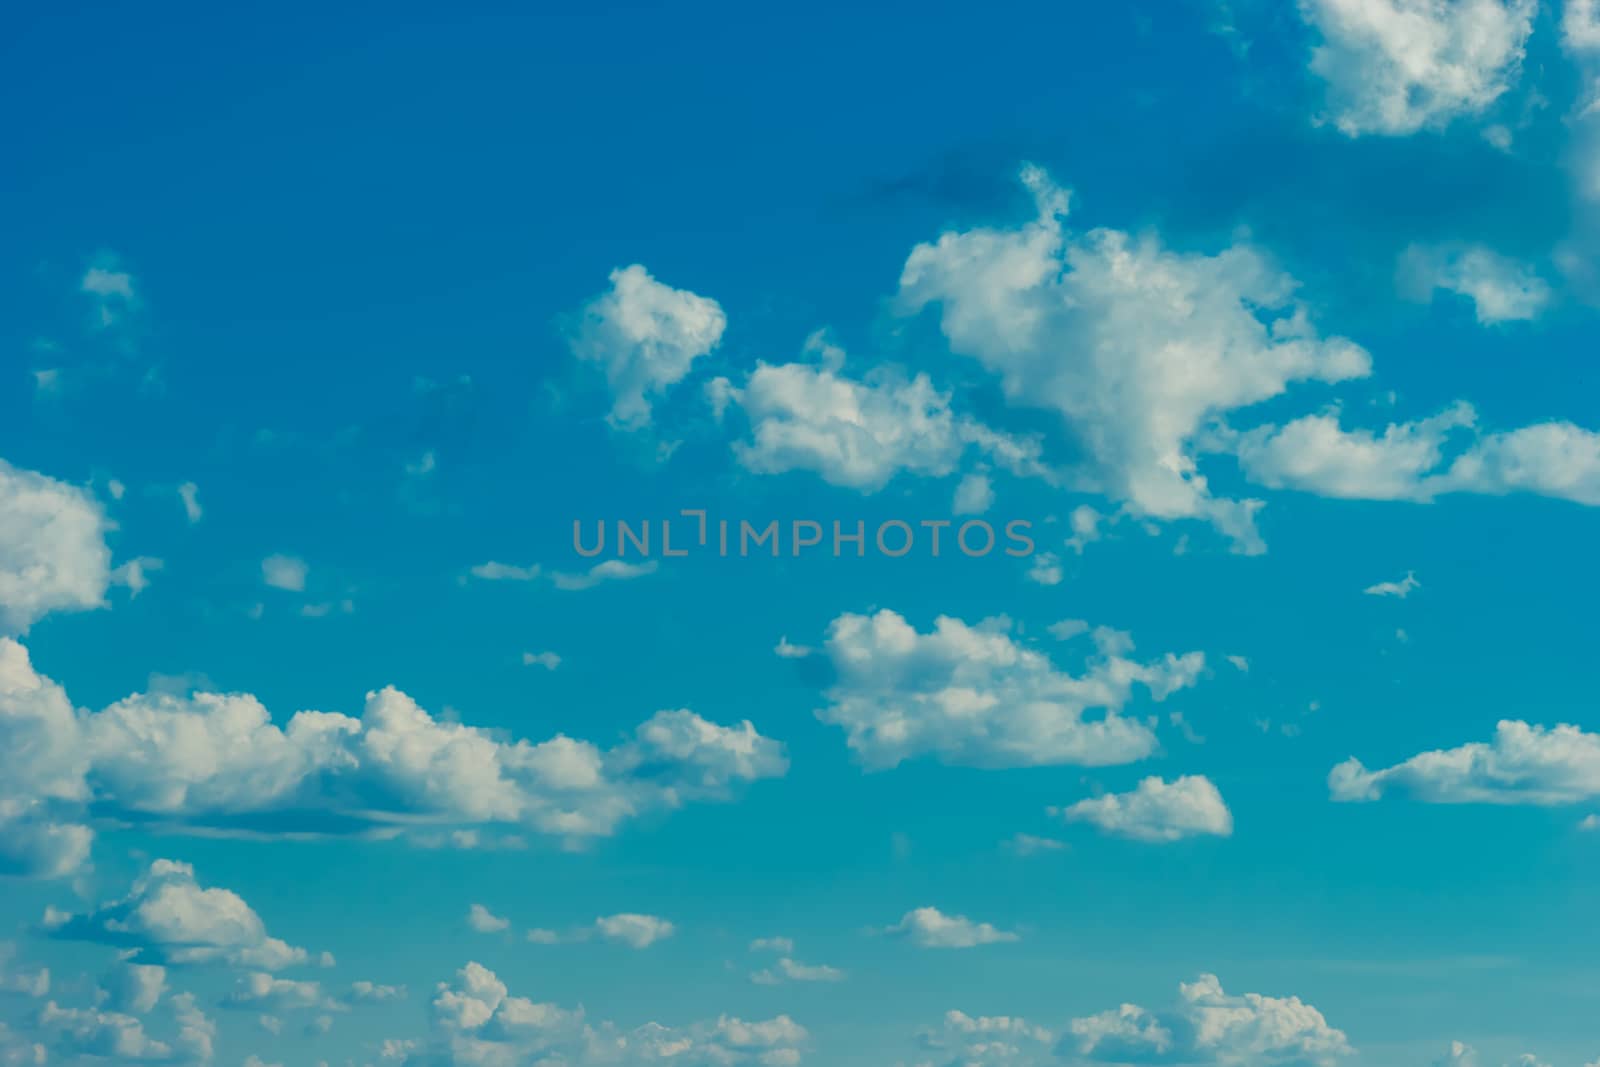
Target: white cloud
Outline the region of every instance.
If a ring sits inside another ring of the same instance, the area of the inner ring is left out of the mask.
[[[1063,841],[1024,833],[1017,833],[1005,843],[1008,850],[1019,856],[1029,856],[1043,853],[1063,851],[1068,847]]]
[[[981,514],[986,513],[993,505],[995,498],[989,477],[981,472],[973,472],[964,476],[958,484],[953,498],[952,507],[953,513],[958,515]]]
[[[111,554],[104,538],[110,525],[97,501],[86,491],[35,472],[18,469],[0,459],[0,633],[24,633],[36,621],[51,611],[76,611],[101,607],[111,578]]]
[[[652,559],[642,563],[634,563],[615,559],[604,561],[593,566],[588,571],[581,573],[556,572],[550,575],[556,588],[569,591],[585,590],[606,582],[629,580],[654,573],[658,567],[658,562]]]
[[[1050,552],[1039,552],[1034,555],[1025,576],[1029,581],[1046,586],[1056,586],[1064,580],[1064,573],[1059,557]]]
[[[229,1007],[260,1011],[282,1012],[326,1007],[330,1003],[324,995],[319,982],[278,978],[271,974],[257,971],[241,975],[236,980],[235,988],[222,1002]]]
[[[1413,299],[1426,303],[1438,289],[1472,299],[1478,323],[1487,325],[1535,318],[1550,303],[1552,296],[1549,284],[1531,267],[1477,245],[1412,245],[1401,255],[1398,272],[1401,291]]]
[[[1263,549],[1253,523],[1257,502],[1216,499],[1197,468],[1194,442],[1208,424],[1234,410],[1278,396],[1299,380],[1334,382],[1365,376],[1371,368],[1368,354],[1346,339],[1320,337],[1293,296],[1296,283],[1249,245],[1235,245],[1214,256],[1169,251],[1153,235],[1137,239],[1107,228],[1076,236],[1063,227],[1068,197],[1042,171],[1029,167],[1022,176],[1038,203],[1038,217],[1018,228],[952,232],[912,250],[901,276],[899,304],[908,313],[938,303],[941,327],[954,351],[975,357],[999,376],[1009,402],[1058,411],[1090,457],[1082,478],[1140,516],[1158,519],[1201,518],[1213,523],[1247,553]]]
[[[44,924],[56,937],[106,944],[130,950],[138,961],[169,965],[224,963],[234,966],[274,970],[307,962],[307,952],[268,935],[263,921],[243,899],[231,890],[202,887],[196,880],[191,865],[159,858],[134,882],[128,896],[104,903],[80,916],[51,911]]]
[[[1150,1062],[1227,1065],[1233,1067],[1268,1064],[1327,1067],[1353,1052],[1344,1033],[1329,1026],[1320,1011],[1296,997],[1278,998],[1257,994],[1227,995],[1214,975],[1201,975],[1195,982],[1181,984],[1178,1004],[1169,1010],[1152,1012],[1133,1004],[1071,1021],[1069,1042],[1083,1060],[1126,1064]]]
[[[1525,492],[1572,501],[1587,506],[1600,506],[1600,435],[1567,422],[1550,421],[1503,432],[1477,433],[1475,411],[1460,403],[1437,416],[1388,426],[1380,435],[1366,429],[1342,430],[1337,413],[1307,416],[1284,425],[1258,428],[1230,438],[1225,446],[1236,452],[1247,475],[1263,485],[1352,499],[1428,501],[1451,492],[1496,495]],[[1447,459],[1447,447],[1457,435],[1469,442]]]
[[[782,954],[789,954],[793,952],[795,947],[792,939],[785,937],[772,937],[770,938],[760,938],[752,941],[749,946],[749,950],[753,952],[774,952]]]
[[[483,904],[473,903],[469,909],[467,921],[469,926],[475,931],[481,933],[495,933],[507,930],[511,925],[509,920],[491,913]]]
[[[177,492],[184,509],[187,520],[191,524],[199,522],[203,515],[203,510],[198,500],[198,486],[192,482],[185,482],[179,486]]]
[[[512,995],[498,975],[477,963],[467,963],[451,983],[440,983],[432,1003],[433,1031],[426,1041],[395,1041],[388,1047],[403,1064],[457,1067],[509,1067],[513,1064],[558,1063],[579,1067],[626,1063],[669,1063],[686,1067],[790,1067],[799,1063],[809,1036],[804,1028],[787,1016],[751,1022],[724,1015],[713,1021],[672,1028],[653,1022],[628,1030],[608,1021],[590,1022],[581,1008],[569,1009]]]
[[[83,1008],[63,1008],[50,1000],[37,1017],[37,1028],[55,1049],[74,1059],[81,1057],[105,1058],[117,1062],[165,1060],[173,1054],[170,1046],[149,1036],[140,1020],[130,1015]]]
[[[280,554],[274,554],[262,560],[262,575],[264,583],[270,587],[295,592],[304,592],[308,571],[307,563],[298,558]]]
[[[1230,655],[1225,658],[1229,663],[1242,673],[1248,673],[1250,666],[1248,659],[1246,657],[1238,655]]]
[[[1030,1067],[1056,1061],[1050,1050],[1056,1038],[1051,1031],[1015,1016],[971,1016],[955,1010],[946,1013],[939,1028],[921,1032],[918,1041],[924,1050],[939,1054],[942,1063],[964,1067]]]
[[[1126,658],[1132,646],[1125,636],[1104,628],[1095,631],[1095,646],[1079,676],[1057,669],[1045,655],[1013,639],[1007,618],[987,619],[975,626],[941,615],[929,633],[920,633],[894,611],[882,610],[871,616],[843,614],[830,624],[825,650],[838,675],[817,717],[845,729],[849,746],[867,767],[880,770],[917,756],[932,755],[949,764],[996,768],[1057,764],[1106,765],[1141,760],[1155,749],[1155,736],[1145,724],[1119,715],[1140,684],[1158,701],[1195,683],[1205,665],[1202,653],[1171,654],[1145,663]],[[1089,709],[1103,709],[1102,717],[1085,716]]]
[[[774,648],[774,653],[781,658],[790,659],[797,659],[806,658],[814,654],[816,650],[808,646],[792,644],[785,636],[780,636],[780,641]]]
[[[761,475],[800,470],[813,471],[829,483],[870,493],[880,490],[899,472],[938,477],[951,473],[967,448],[977,448],[1018,473],[1045,475],[1038,462],[1036,443],[1009,438],[951,410],[949,394],[937,390],[925,373],[909,377],[892,366],[877,366],[859,380],[841,375],[843,352],[814,335],[806,351],[821,358],[822,363],[758,364],[742,388],[724,387],[719,393],[743,411],[749,423],[750,440],[735,442],[734,453],[745,468]]]
[[[563,659],[557,654],[550,651],[537,652],[539,653],[527,652],[522,653],[522,663],[526,666],[539,666],[551,671],[556,670],[560,665]]]
[[[139,302],[132,277],[129,273],[115,269],[113,260],[109,257],[104,257],[101,265],[90,266],[80,281],[79,290],[91,298],[95,311],[95,324],[103,328],[112,326],[137,307]]]
[[[1088,544],[1100,540],[1102,536],[1101,526],[1106,518],[1094,508],[1087,505],[1080,505],[1073,510],[1070,516],[1070,527],[1073,533],[1064,543],[1076,553],[1081,555]]]
[[[1422,585],[1415,577],[1414,572],[1408,571],[1402,580],[1394,581],[1383,581],[1367,587],[1362,591],[1366,595],[1404,599]]]
[[[34,671],[24,646],[0,637],[0,809],[0,873],[61,875],[86,859],[91,833],[83,823],[89,801],[118,819],[247,834],[390,832],[420,824],[441,830],[485,823],[513,824],[573,839],[611,833],[622,821],[696,800],[721,799],[737,783],[783,775],[788,767],[781,745],[757,733],[748,722],[725,728],[683,709],[660,711],[609,750],[559,734],[537,744],[434,718],[398,689],[369,693],[362,717],[302,710],[280,727],[257,699],[247,694],[137,693],[100,711],[76,714],[62,688]]]
[[[1052,637],[1058,640],[1068,640],[1089,632],[1092,628],[1087,621],[1079,619],[1065,619],[1049,625],[1046,630]]]
[[[646,914],[622,913],[598,918],[594,922],[594,931],[604,939],[621,943],[635,949],[644,949],[657,942],[672,936],[675,931],[674,924],[664,919]]]
[[[1579,822],[1578,827],[1581,831],[1588,832],[1593,832],[1600,831],[1600,814],[1591,814],[1586,816]]]
[[[1515,84],[1537,6],[1532,0],[1300,0],[1301,14],[1323,39],[1313,50],[1310,69],[1327,83],[1328,117],[1345,134],[1409,135],[1425,128],[1441,128],[1458,117],[1479,114]]]
[[[693,361],[713,350],[721,340],[727,319],[717,301],[658,283],[643,266],[636,264],[610,272],[611,289],[592,300],[584,309],[571,341],[572,352],[581,360],[601,365],[614,398],[609,420],[621,429],[637,429],[651,422],[652,402],[689,374]]]
[[[1373,801],[1392,789],[1429,803],[1481,803],[1555,806],[1580,803],[1600,795],[1600,737],[1569,724],[1550,728],[1506,719],[1497,724],[1494,738],[1489,743],[1474,742],[1452,749],[1423,752],[1391,767],[1371,772],[1354,757],[1336,766],[1329,775],[1329,787],[1334,801]]]
[[[989,944],[1014,942],[1020,940],[1017,934],[1001,930],[986,922],[977,922],[960,915],[946,915],[934,907],[920,907],[906,913],[899,922],[885,929],[886,934],[907,939],[919,947],[938,949],[965,949]]]
[[[1205,776],[1181,776],[1170,783],[1153,776],[1142,779],[1134,791],[1082,800],[1058,812],[1065,820],[1092,823],[1104,832],[1148,842],[1170,842],[1198,835],[1230,836],[1233,828],[1232,817],[1215,785]]]
[[[524,567],[492,561],[471,567],[469,572],[473,577],[490,581],[533,581],[541,575],[541,567],[536,564]]]
[[[127,561],[115,568],[110,575],[112,584],[127,588],[131,599],[135,598],[150,585],[149,575],[164,568],[164,563],[161,559],[149,557],[138,557]]]
[[[786,982],[841,982],[847,977],[844,971],[827,965],[811,965],[800,963],[786,956],[777,960],[773,966],[753,973],[750,981],[762,985],[774,985]]]
[[[149,964],[121,963],[100,984],[113,1010],[135,1015],[144,1015],[151,1011],[167,989],[167,972],[164,966]]]

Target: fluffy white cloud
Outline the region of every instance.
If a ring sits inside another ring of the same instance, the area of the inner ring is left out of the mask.
[[[85,858],[91,836],[82,819],[89,804],[120,818],[254,834],[367,832],[413,824],[508,823],[573,838],[609,834],[622,822],[645,812],[674,809],[691,800],[720,799],[737,783],[783,775],[788,767],[780,744],[760,735],[749,722],[726,728],[682,709],[658,712],[623,742],[607,749],[561,735],[535,743],[436,718],[393,687],[368,694],[362,717],[301,710],[280,727],[261,703],[249,694],[137,694],[95,713],[76,713],[61,688],[35,672],[22,645],[0,637],[0,772],[0,871],[61,875]]]
[[[1051,1031],[1014,1016],[971,1016],[959,1011],[948,1011],[939,1028],[925,1031],[919,1035],[919,1043],[924,1050],[939,1055],[942,1062],[963,1067],[1026,1067],[1055,1061],[1049,1050],[1055,1038]]]
[[[1474,803],[1554,805],[1576,804],[1600,796],[1600,737],[1569,724],[1549,728],[1520,721],[1499,721],[1492,741],[1471,743],[1452,749],[1423,752],[1391,767],[1371,772],[1354,757],[1333,768],[1328,780],[1333,799],[1340,801],[1373,801],[1392,789],[1429,803]]]
[[[1407,135],[1425,128],[1440,128],[1459,116],[1479,114],[1511,87],[1519,73],[1537,5],[1534,0],[1300,0],[1301,15],[1321,34],[1322,42],[1312,50],[1311,70],[1327,83],[1328,117],[1349,137],[1364,134]]]
[[[324,995],[319,982],[279,978],[271,974],[257,971],[238,976],[234,990],[222,1001],[226,1006],[255,1011],[282,1012],[326,1007],[331,1003]]]
[[[304,592],[309,568],[303,559],[281,554],[274,554],[262,560],[262,577],[265,584],[271,587],[294,592]]]
[[[958,484],[953,497],[952,508],[953,513],[959,515],[982,514],[988,511],[993,505],[995,497],[990,479],[986,474],[979,472],[966,474]]]
[[[111,553],[104,539],[109,525],[101,507],[87,491],[31,471],[21,470],[0,459],[0,634],[22,633],[48,612],[85,610],[101,606],[111,578]]]
[[[1072,1021],[1068,1041],[1084,1060],[1125,1064],[1151,1062],[1198,1064],[1325,1067],[1354,1052],[1342,1031],[1332,1028],[1317,1009],[1296,997],[1278,998],[1257,994],[1227,995],[1215,975],[1201,975],[1195,982],[1180,984],[1179,1003],[1171,1010],[1152,1012],[1132,1004]]]
[[[167,972],[164,966],[149,964],[122,963],[100,982],[107,1001],[114,1010],[136,1015],[144,1015],[151,1011],[167,989]]]
[[[579,1067],[668,1063],[681,1067],[788,1067],[799,1063],[809,1034],[786,1015],[752,1023],[728,1016],[679,1028],[650,1023],[628,1030],[609,1022],[589,1022],[581,1008],[571,1009],[514,996],[495,973],[476,963],[467,963],[452,982],[439,984],[433,1003],[433,1032],[427,1040],[395,1042],[389,1048],[410,1067],[506,1067],[534,1063],[559,1063]]]
[[[925,373],[910,377],[890,366],[878,366],[857,381],[841,374],[844,353],[815,335],[806,348],[820,363],[759,364],[741,389],[725,383],[716,394],[742,411],[749,422],[750,440],[735,442],[734,451],[742,465],[756,474],[775,474],[798,470],[813,471],[831,484],[873,493],[900,472],[937,477],[951,473],[967,448],[976,448],[1019,473],[1044,474],[1033,442],[1012,439],[952,411],[950,394],[938,391]]]
[[[473,903],[469,909],[467,920],[469,926],[475,931],[481,933],[492,933],[505,931],[511,926],[510,921],[493,913],[483,905],[478,903]]]
[[[884,933],[909,940],[918,947],[940,949],[962,949],[997,943],[1015,942],[1020,939],[1017,934],[999,929],[986,922],[977,922],[960,915],[946,915],[934,907],[920,907],[906,913],[897,924],[885,928]]]
[[[1439,289],[1472,299],[1478,323],[1488,325],[1509,321],[1533,319],[1549,304],[1552,296],[1550,286],[1528,265],[1503,257],[1484,247],[1473,245],[1412,245],[1401,256],[1398,272],[1401,291],[1412,298],[1425,303]]]
[[[108,1059],[114,1062],[168,1060],[174,1052],[170,1046],[149,1036],[138,1018],[121,1013],[82,1008],[62,1008],[52,1001],[47,1003],[37,1019],[37,1029],[57,1051],[72,1057],[91,1057]]]
[[[1233,828],[1232,817],[1215,785],[1205,776],[1187,775],[1169,783],[1158,777],[1146,777],[1132,792],[1087,799],[1060,810],[1059,814],[1068,821],[1087,822],[1108,833],[1149,842],[1170,842],[1198,835],[1230,836]]]
[[[641,563],[633,563],[618,559],[611,559],[595,564],[587,572],[576,573],[556,572],[550,576],[556,588],[569,591],[585,590],[610,581],[624,581],[652,574],[658,569],[658,562],[652,559]]]
[[[835,982],[844,980],[847,976],[843,970],[827,965],[808,965],[785,956],[778,959],[773,966],[753,973],[750,979],[757,984],[766,985],[776,985],[786,981],[799,982]]]
[[[192,524],[198,522],[203,516],[203,510],[198,500],[198,486],[192,482],[187,482],[180,485],[177,491],[184,509],[187,520]]]
[[[1219,446],[1235,451],[1246,474],[1259,484],[1352,499],[1428,501],[1451,492],[1499,495],[1522,492],[1570,500],[1588,506],[1600,506],[1600,434],[1566,422],[1552,421],[1501,432],[1477,433],[1475,411],[1460,403],[1438,415],[1413,422],[1391,424],[1380,434],[1366,429],[1342,430],[1337,412],[1303,417],[1281,426],[1262,427],[1219,440]],[[1464,446],[1451,448],[1453,438],[1465,438]]]
[[[1197,468],[1194,442],[1208,424],[1232,411],[1278,396],[1296,381],[1341,381],[1370,373],[1368,354],[1346,339],[1320,337],[1293,295],[1297,283],[1249,245],[1235,245],[1214,256],[1169,251],[1153,236],[1138,238],[1103,228],[1079,236],[1064,229],[1068,196],[1037,168],[1026,168],[1022,178],[1035,195],[1039,214],[1020,228],[952,232],[912,250],[901,276],[899,303],[905,313],[939,304],[941,326],[954,351],[973,356],[998,375],[1010,402],[1057,410],[1090,457],[1082,480],[1124,503],[1134,514],[1159,519],[1204,518],[1223,530],[1242,552],[1262,550],[1252,521],[1257,502],[1216,499]]]
[[[1158,701],[1196,682],[1205,664],[1202,653],[1192,652],[1141,662],[1126,657],[1132,646],[1126,636],[1102,627],[1094,632],[1094,649],[1079,676],[1057,669],[1045,655],[1013,638],[1007,618],[987,619],[974,626],[941,615],[930,632],[921,633],[894,611],[882,610],[871,616],[843,614],[830,623],[825,648],[838,677],[826,694],[830,704],[816,713],[821,720],[845,728],[849,746],[868,768],[888,768],[915,756],[932,755],[949,764],[996,768],[1055,764],[1102,765],[1132,762],[1151,754],[1157,742],[1148,725],[1119,715],[1140,684]],[[1094,719],[1085,715],[1092,708],[1105,712]]]
[[[594,931],[604,939],[621,943],[635,949],[644,949],[657,942],[672,936],[675,931],[674,924],[664,919],[646,914],[622,913],[595,919]]]
[[[56,937],[101,943],[129,949],[138,961],[177,965],[219,962],[235,966],[275,970],[307,962],[307,952],[268,935],[263,921],[239,895],[227,889],[201,887],[189,864],[161,859],[154,861],[147,872],[135,880],[127,896],[101,904],[89,912],[76,915],[50,911],[44,924]]]
[[[1414,572],[1408,571],[1404,577],[1397,581],[1387,581],[1379,582],[1367,587],[1362,591],[1366,595],[1406,599],[1412,592],[1421,587],[1421,583],[1415,578]]]
[[[639,428],[651,422],[652,402],[688,375],[694,360],[709,353],[720,342],[727,320],[717,301],[659,283],[642,265],[636,264],[610,272],[611,289],[593,299],[584,309],[571,340],[572,351],[579,359],[600,365],[614,398],[609,421],[621,428]]]

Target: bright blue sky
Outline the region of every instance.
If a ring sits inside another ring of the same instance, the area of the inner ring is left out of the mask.
[[[0,872],[0,1063],[1023,1065],[1063,1063],[1402,1064],[1537,1062],[1579,1067],[1599,1057],[1600,727],[1592,692],[1600,407],[1591,385],[1600,233],[1592,114],[1600,25],[1581,0],[1400,0],[1125,5],[549,6],[518,11],[129,9],[11,12],[0,45],[6,155],[0,190]],[[689,507],[746,520],[1032,522],[1033,555],[638,559],[594,574],[571,547],[572,521],[662,519]]]

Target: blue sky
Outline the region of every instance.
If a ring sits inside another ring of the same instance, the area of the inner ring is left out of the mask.
[[[642,6],[229,10],[211,6],[11,11],[0,45],[7,159],[0,190],[0,1063],[736,1065],[1590,1065],[1600,1058],[1600,728],[1592,692],[1600,411],[1591,383],[1600,245],[1600,13],[1583,0],[1301,1],[1110,5]],[[780,555],[717,554],[682,511],[781,529]],[[653,552],[616,557],[616,521],[653,524]],[[999,548],[975,557],[950,548],[963,523],[996,530]],[[832,524],[866,531],[864,555],[833,554]],[[612,534],[599,558],[575,551],[573,525]],[[897,521],[915,537],[902,557],[873,543]],[[1007,522],[1024,523],[1033,551],[1005,555]],[[824,543],[792,550],[805,520]]]

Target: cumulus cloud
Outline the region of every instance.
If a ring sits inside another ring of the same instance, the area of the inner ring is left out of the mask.
[[[644,949],[657,942],[672,936],[675,931],[674,924],[664,919],[646,914],[622,913],[598,918],[594,921],[594,931],[602,938],[623,944],[635,949]]]
[[[204,692],[135,694],[96,712],[75,713],[62,688],[34,671],[23,645],[0,637],[0,771],[0,872],[49,875],[69,872],[85,859],[91,835],[86,824],[89,809],[122,819],[251,834],[391,832],[420,823],[438,826],[506,823],[574,839],[611,833],[622,822],[647,812],[674,809],[689,801],[719,799],[738,783],[784,775],[788,765],[782,747],[745,722],[727,728],[682,709],[660,711],[610,749],[561,735],[535,743],[436,718],[392,686],[369,694],[361,718],[319,711],[299,711],[281,727],[253,695]]]
[[[263,582],[270,587],[293,592],[304,592],[308,571],[308,567],[304,560],[295,557],[279,554],[274,554],[263,559],[261,567]]]
[[[1537,5],[1534,0],[1301,0],[1299,8],[1307,23],[1321,35],[1321,42],[1312,51],[1311,70],[1327,84],[1327,118],[1344,134],[1410,135],[1426,128],[1440,129],[1458,117],[1480,114],[1511,87],[1519,74]]]
[[[920,907],[906,913],[897,924],[885,928],[884,933],[903,938],[920,947],[939,949],[962,949],[997,943],[1015,942],[1020,939],[1017,934],[999,929],[986,922],[977,922],[960,915],[947,915],[934,907]]]
[[[784,1014],[764,1021],[746,1021],[729,1016],[677,1028],[652,1022],[629,1029],[608,1021],[590,1022],[581,1008],[567,1008],[512,995],[504,982],[492,971],[472,961],[462,968],[452,982],[439,983],[432,1005],[433,1029],[427,1040],[397,1041],[390,1046],[397,1059],[411,1067],[476,1067],[532,1063],[560,1063],[580,1067],[592,1065],[668,1063],[684,1067],[790,1067],[799,1063],[809,1036],[804,1028]]]
[[[189,864],[159,858],[136,880],[126,896],[101,904],[88,912],[76,915],[50,911],[44,925],[56,938],[96,942],[128,950],[137,961],[166,965],[217,963],[272,971],[307,962],[307,951],[268,935],[263,921],[239,895],[227,889],[202,887]]]
[[[637,429],[651,422],[653,400],[663,396],[689,373],[694,360],[712,351],[721,340],[727,319],[717,301],[659,283],[643,266],[636,264],[610,272],[611,289],[594,298],[583,310],[569,343],[576,358],[598,365],[604,373],[614,399],[609,419],[618,428]]]
[[[325,1008],[331,1004],[317,981],[283,979],[268,973],[258,971],[239,976],[234,989],[223,1000],[225,1006],[260,1012],[282,1012]]]
[[[510,921],[493,913],[483,905],[478,903],[473,903],[469,908],[467,920],[469,926],[475,931],[481,933],[492,933],[505,931],[511,926]]]
[[[1486,325],[1534,318],[1550,304],[1552,294],[1549,284],[1531,267],[1476,245],[1412,245],[1401,255],[1398,271],[1401,292],[1413,299],[1426,303],[1436,291],[1451,292],[1473,301],[1477,322]]]
[[[717,393],[742,411],[749,422],[749,440],[734,443],[735,454],[745,469],[765,475],[798,470],[813,471],[831,484],[871,493],[883,488],[898,472],[937,477],[950,474],[965,451],[975,447],[1019,473],[1043,474],[1035,442],[1012,439],[952,410],[950,394],[938,391],[925,373],[909,377],[891,366],[876,367],[857,381],[841,374],[844,353],[815,335],[806,350],[820,357],[821,363],[759,364],[741,389],[726,383]]]
[[[808,965],[785,956],[778,959],[773,966],[752,973],[751,982],[763,985],[774,985],[786,982],[837,982],[846,979],[845,971],[826,965]]]
[[[984,472],[973,472],[964,476],[958,484],[953,497],[952,508],[953,513],[959,515],[973,515],[986,513],[993,505],[995,497],[990,479]]]
[[[1555,806],[1581,803],[1600,794],[1600,737],[1573,725],[1541,726],[1513,720],[1499,721],[1492,741],[1467,743],[1456,748],[1423,752],[1389,768],[1371,771],[1354,757],[1336,766],[1329,775],[1330,792],[1336,801],[1373,801],[1393,790],[1428,803],[1477,803]]]
[[[50,1000],[37,1017],[36,1028],[56,1051],[71,1057],[96,1057],[118,1062],[168,1060],[173,1054],[172,1046],[150,1037],[139,1018],[121,1013],[88,1008],[63,1008]]]
[[[521,566],[492,561],[470,567],[469,573],[472,577],[489,581],[531,581],[537,579],[541,573],[540,565]]]
[[[48,612],[86,610],[101,606],[111,578],[111,554],[105,539],[109,524],[99,503],[86,491],[35,472],[19,469],[0,459],[0,634],[21,634]]]
[[[1069,197],[1036,167],[1022,173],[1038,204],[1038,216],[1018,228],[950,232],[911,251],[900,280],[899,307],[908,314],[938,304],[941,328],[954,351],[974,357],[998,376],[1009,402],[1057,411],[1090,457],[1081,478],[1140,516],[1158,519],[1205,518],[1231,538],[1240,552],[1263,550],[1253,520],[1258,502],[1216,498],[1196,466],[1195,442],[1207,425],[1232,411],[1281,395],[1296,381],[1338,382],[1370,373],[1368,353],[1346,339],[1321,337],[1294,296],[1296,283],[1250,245],[1238,244],[1212,256],[1168,250],[1154,235],[1138,238],[1107,228],[1074,235],[1063,226]]]
[[[1133,648],[1126,636],[1102,627],[1094,632],[1094,647],[1079,675],[1058,669],[1047,656],[1012,637],[1009,619],[993,617],[974,625],[944,615],[937,619],[931,632],[920,632],[894,611],[882,610],[870,616],[845,613],[831,623],[824,648],[837,676],[817,717],[846,731],[848,744],[862,763],[872,769],[890,768],[907,759],[929,754],[948,764],[995,768],[1059,764],[1092,766],[1136,762],[1154,751],[1156,740],[1148,725],[1119,715],[1139,685],[1157,701],[1196,683],[1205,664],[1202,653],[1169,654],[1143,663],[1127,657]],[[1085,714],[1093,708],[1104,712],[1096,718]]]
[[[918,1037],[921,1048],[940,1057],[941,1062],[976,1067],[1029,1067],[1054,1060],[1050,1053],[1055,1036],[1050,1030],[1014,1016],[972,1016],[953,1010],[946,1013],[939,1027],[923,1031]]]
[[[1600,434],[1563,421],[1550,421],[1502,432],[1479,432],[1475,411],[1461,403],[1438,415],[1416,421],[1392,424],[1380,433],[1365,429],[1343,430],[1337,412],[1302,417],[1281,426],[1260,427],[1228,438],[1225,447],[1234,452],[1246,474],[1259,484],[1352,499],[1429,501],[1452,492],[1499,495],[1523,492],[1568,500],[1588,506],[1600,506]]]
[[[1296,997],[1278,998],[1251,993],[1240,996],[1227,995],[1215,975],[1202,975],[1192,983],[1180,984],[1178,1004],[1171,1009],[1153,1012],[1132,1004],[1073,1020],[1062,1046],[1088,1061],[1126,1064],[1151,1062],[1224,1065],[1269,1064],[1326,1067],[1353,1053],[1344,1032],[1330,1027],[1320,1011]]]
[[[1414,572],[1408,571],[1404,577],[1397,581],[1387,581],[1379,582],[1365,588],[1362,592],[1366,595],[1404,599],[1417,589],[1421,587],[1421,583],[1416,579]]]
[[[203,515],[203,510],[198,500],[198,486],[192,482],[185,482],[179,486],[177,491],[187,519],[190,524],[199,522]]]
[[[1169,783],[1158,777],[1146,777],[1132,792],[1087,799],[1060,810],[1059,815],[1069,821],[1087,822],[1107,833],[1148,842],[1170,842],[1199,835],[1230,836],[1233,828],[1232,817],[1215,785],[1205,776],[1187,775]]]
[[[136,1015],[148,1014],[167,990],[167,972],[165,967],[152,964],[122,963],[101,981],[101,988],[110,1006],[115,1010]]]
[[[550,576],[556,588],[569,591],[579,591],[589,589],[606,582],[630,580],[652,574],[658,569],[658,562],[652,559],[641,563],[633,563],[618,559],[603,561],[580,573],[555,572]]]

